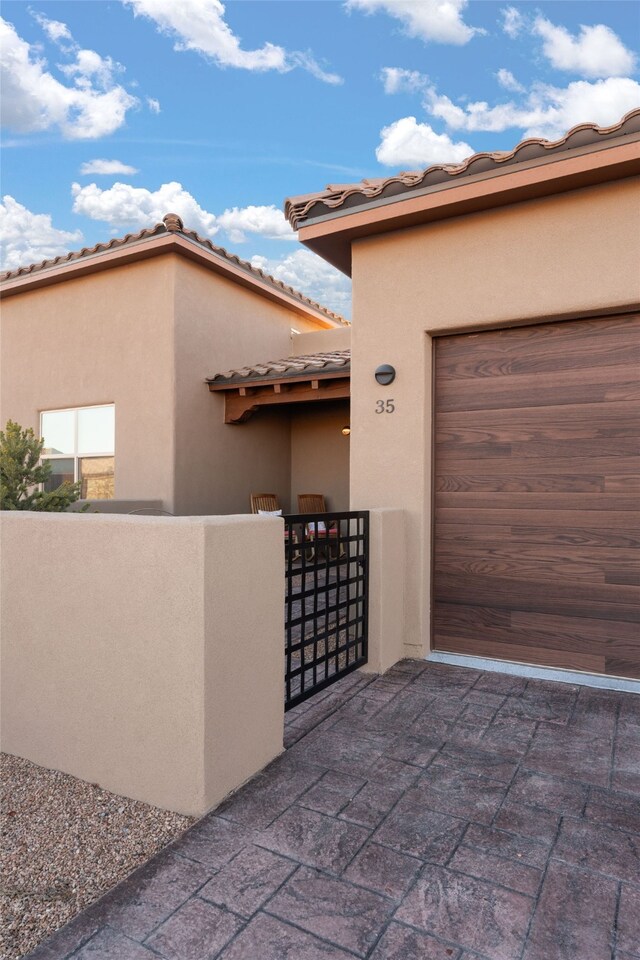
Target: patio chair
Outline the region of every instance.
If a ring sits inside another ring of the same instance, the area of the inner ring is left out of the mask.
[[[277,495],[269,493],[263,493],[261,494],[251,494],[251,509],[253,514],[263,514],[282,515],[282,510]],[[298,537],[296,531],[292,529],[292,543],[298,544]],[[289,534],[289,530],[285,525],[285,544],[288,540]],[[299,559],[300,555],[299,551],[295,551],[292,559],[295,560]]]
[[[333,538],[337,540],[339,532],[339,526],[337,521],[332,521],[327,524],[321,521],[317,521],[306,525],[305,534],[305,541],[328,542]],[[325,497],[320,494],[298,494],[298,513],[321,514],[327,512]],[[345,553],[341,546],[340,557]],[[313,556],[313,548],[311,548],[311,556]]]
[[[257,514],[261,512],[266,513],[271,513],[275,514],[279,511],[282,512],[280,504],[277,495],[269,493],[263,493],[259,494],[251,494],[251,510],[253,514]]]

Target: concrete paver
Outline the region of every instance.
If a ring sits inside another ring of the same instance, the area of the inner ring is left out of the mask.
[[[573,960],[629,960],[640,955],[640,697],[417,661],[403,661],[378,680],[355,672],[285,716],[287,752],[173,844],[31,954],[31,960],[140,960],[144,957],[171,960]]]

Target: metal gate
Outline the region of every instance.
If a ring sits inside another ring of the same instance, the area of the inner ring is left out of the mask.
[[[285,515],[286,597],[285,630],[285,711],[367,662],[368,576],[369,516],[367,511],[352,512]]]

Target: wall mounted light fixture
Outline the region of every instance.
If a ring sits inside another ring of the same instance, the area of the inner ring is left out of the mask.
[[[388,364],[381,364],[375,371],[375,378],[378,384],[385,386],[390,385],[394,380],[396,375],[396,371],[394,367]]]
[[[350,425],[346,425],[342,427],[341,432],[343,436],[347,437],[350,435],[351,431]]]

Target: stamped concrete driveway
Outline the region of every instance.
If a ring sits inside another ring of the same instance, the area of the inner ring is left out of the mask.
[[[640,957],[640,697],[407,660],[376,680],[354,674],[287,715],[287,752],[229,800],[31,955],[34,960],[154,960],[354,960],[632,960]]]

